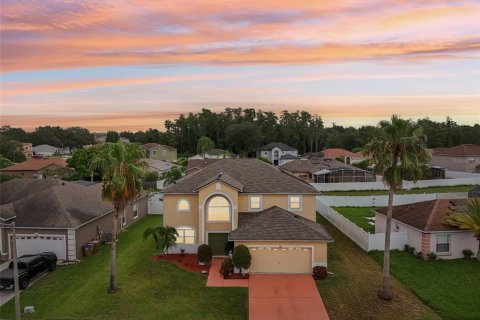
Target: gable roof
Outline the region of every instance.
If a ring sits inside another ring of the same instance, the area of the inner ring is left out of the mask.
[[[230,241],[251,240],[263,240],[265,241],[274,240],[311,241],[334,241],[328,233],[321,225],[279,207],[274,206],[260,212],[238,213],[238,228],[230,232],[228,237]]]
[[[317,194],[318,191],[306,183],[297,179],[258,159],[221,159],[198,171],[188,175],[178,180],[173,184],[169,185],[164,191],[164,193],[195,193],[198,186],[210,180],[215,176],[221,173],[226,175],[236,180],[239,184],[243,185],[243,192],[250,193],[303,194]]]
[[[176,150],[176,148],[166,145],[164,145],[156,143],[148,143],[141,145],[141,147],[146,150],[150,150],[158,147],[162,147],[167,149],[170,150]]]
[[[223,173],[223,171],[215,175],[211,178],[199,184],[193,191],[197,191],[202,188],[215,181],[220,181],[228,185],[229,185],[240,192],[243,192],[244,186],[239,182],[235,179],[226,174]]]
[[[142,161],[145,161],[151,169],[153,169],[157,171],[167,171],[173,168],[175,165],[171,163],[166,161],[148,158],[144,158],[146,159],[142,159]]]
[[[469,144],[464,144],[456,146],[449,148],[435,148],[433,151],[433,156],[437,155],[438,156],[442,155],[449,156],[480,156],[480,147],[479,145]]]
[[[326,158],[334,159],[342,157],[347,157],[360,159],[364,157],[362,153],[360,152],[355,153],[344,149],[338,148],[330,148],[322,151],[323,153],[323,157]]]
[[[66,167],[66,160],[61,158],[57,158],[39,159],[32,158],[20,163],[1,169],[0,170],[1,171],[37,171],[45,168],[51,165],[55,165],[61,167]]]
[[[272,142],[265,145],[263,146],[258,149],[260,151],[269,151],[273,149],[274,148],[278,148],[282,150],[283,151],[298,151],[297,149],[280,142]]]
[[[457,228],[445,223],[445,218],[450,207],[455,207],[455,203],[451,200],[443,199],[436,200],[426,201],[403,205],[395,206],[393,208],[393,219],[406,224],[419,230],[428,232],[435,231],[441,231],[460,230]],[[374,211],[383,215],[387,215],[387,207],[383,208],[377,209]]]
[[[33,151],[38,152],[54,152],[59,151],[62,149],[57,147],[45,144],[43,144],[41,145],[33,146]]]
[[[216,162],[222,159],[189,159],[187,165],[187,169],[186,167],[185,174],[187,175],[193,173],[190,171],[198,171],[210,165],[215,162]]]
[[[4,219],[12,215],[16,216],[15,221],[17,227],[30,228],[74,228],[101,216],[105,214],[113,211],[113,206],[103,201],[101,195],[101,182],[87,187],[76,183],[63,181],[55,179],[14,179],[7,182],[0,184],[0,216]]]

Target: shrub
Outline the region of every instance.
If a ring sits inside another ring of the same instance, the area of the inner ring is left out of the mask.
[[[409,246],[408,251],[411,255],[415,255],[415,248],[414,247],[410,247]]]
[[[431,261],[435,261],[437,260],[437,256],[436,253],[432,252],[431,251],[428,255],[428,260]]]
[[[416,257],[420,259],[424,259],[423,253],[422,252],[418,252],[416,255]]]
[[[404,250],[405,252],[409,252],[409,250],[410,246],[407,244],[404,245]]]
[[[471,259],[473,255],[473,251],[469,249],[464,249],[462,252],[464,256],[464,259]]]
[[[233,267],[234,269],[233,263],[231,258],[227,257],[222,262],[221,267],[219,271],[223,276],[230,274],[228,273],[233,273]]]
[[[211,262],[213,254],[212,249],[207,244],[203,244],[199,246],[197,252],[199,262],[205,263],[208,264]]]
[[[327,268],[324,266],[317,266],[313,268],[313,276],[315,280],[324,279],[328,276]]]
[[[247,269],[250,267],[251,263],[251,256],[249,250],[246,246],[242,245],[239,245],[234,248],[233,257],[233,265],[238,268],[240,269],[240,273],[242,273],[242,269]]]

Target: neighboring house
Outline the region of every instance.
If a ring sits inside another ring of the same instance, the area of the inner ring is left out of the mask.
[[[106,135],[98,135],[100,136],[95,136],[95,142],[101,143],[105,143],[107,138]],[[127,144],[131,142],[130,141],[128,138],[120,137],[120,142]]]
[[[331,149],[326,149],[322,151],[314,153],[308,153],[303,156],[303,158],[310,159],[314,158],[331,159],[333,160],[341,158],[345,164],[351,164],[358,163],[366,159],[360,151],[355,153],[344,149],[338,148],[329,148]]]
[[[61,158],[37,159],[33,158],[17,164],[1,169],[0,170],[1,173],[9,174],[18,176],[20,178],[28,178],[39,179],[56,176],[54,175],[60,176],[66,173],[68,169],[67,168],[66,160]]]
[[[22,143],[22,151],[24,155],[28,158],[32,158],[33,156],[33,147],[32,143]]]
[[[220,149],[213,149],[206,152],[204,153],[206,154],[201,154],[201,153],[194,156],[188,158],[188,160],[192,160],[213,159],[224,159],[235,158],[238,156],[226,150]]]
[[[189,159],[188,162],[187,167],[185,171],[185,175],[188,175],[196,172],[218,161],[220,159]]]
[[[279,169],[302,179],[308,183],[329,183],[352,182],[371,182],[375,181],[375,176],[370,172],[344,163],[337,160],[312,158],[313,159],[304,159],[291,161],[279,167]]]
[[[446,169],[452,171],[457,171],[475,173],[480,173],[480,146],[472,144],[465,144],[449,148],[435,148],[433,151],[431,163],[432,166],[438,166]]]
[[[101,195],[102,183],[75,183],[55,179],[43,180],[21,179],[13,179],[0,185],[0,222],[10,223],[15,220],[18,255],[29,254],[46,251],[55,252],[60,260],[79,260],[82,256],[82,246],[89,241],[97,239],[104,240],[107,232],[112,231],[114,210],[112,205],[103,201]],[[118,225],[118,231],[123,230],[147,214],[147,196],[143,196],[128,206],[124,214],[121,214]],[[3,227],[0,231],[0,251],[3,259],[11,259],[11,229]]]
[[[150,159],[146,158],[148,159],[143,159],[148,165],[148,170],[156,172],[160,175],[164,174],[166,172],[170,171],[176,165],[169,162],[161,160],[151,159]]]
[[[177,160],[177,149],[166,145],[162,145],[157,143],[148,143],[140,146],[146,151],[147,158],[158,160],[161,160],[173,162]]]
[[[163,191],[157,191],[159,192],[154,192],[149,195],[148,198],[148,214],[151,215],[163,214],[164,212],[164,198]]]
[[[407,232],[407,244],[415,248],[416,252],[422,252],[425,257],[431,252],[436,254],[438,258],[445,259],[454,259],[463,258],[463,249],[471,249],[474,253],[478,251],[478,241],[474,236],[473,231],[462,230],[456,227],[448,225],[445,220],[449,208],[461,204],[454,200],[434,200],[396,206],[393,207],[392,232]],[[385,233],[385,227],[387,208],[375,209],[375,233]]]
[[[32,149],[35,156],[49,157],[56,156],[66,155],[70,154],[68,148],[63,148],[65,149],[55,147],[50,145],[43,144],[43,145],[34,146]]]
[[[298,150],[283,143],[279,142],[272,142],[258,149],[256,153],[256,157],[258,158],[262,157],[268,159],[274,166],[278,166],[284,164],[293,160],[298,159]]]
[[[164,190],[164,225],[175,227],[179,234],[174,250],[184,249],[188,252],[195,252],[199,244],[209,244],[215,256],[223,256],[236,245],[243,244],[249,248],[252,258],[250,273],[311,273],[313,266],[327,265],[327,244],[333,240],[321,225],[316,223],[316,196],[318,192],[314,188],[260,160],[254,159],[221,159],[195,173],[181,178]]]

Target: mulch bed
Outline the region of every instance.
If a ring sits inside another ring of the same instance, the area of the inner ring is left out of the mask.
[[[153,256],[151,260],[156,261],[162,260],[171,262],[185,269],[196,273],[200,273],[204,270],[206,270],[208,274],[211,265],[199,265],[198,258],[196,254],[183,254],[185,255],[177,254],[167,254],[160,256]]]

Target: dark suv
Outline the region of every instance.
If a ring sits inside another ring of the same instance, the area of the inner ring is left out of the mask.
[[[32,255],[23,255],[17,259],[18,265],[18,269],[19,285],[20,289],[24,289],[28,287],[30,280],[39,274],[47,270],[52,271],[56,269],[57,265],[57,257],[54,253],[48,252],[43,252],[43,253]],[[0,287],[6,288],[14,285],[13,261],[11,261],[8,268],[0,273]]]

